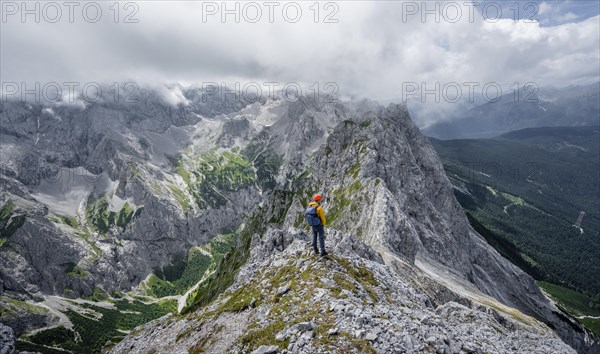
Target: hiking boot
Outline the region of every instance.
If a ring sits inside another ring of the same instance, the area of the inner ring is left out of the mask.
[[[324,251],[319,254],[321,255],[319,256],[324,257],[328,255],[328,253]]]
[[[319,253],[319,252],[317,248],[314,248],[315,255],[317,255],[318,257]]]

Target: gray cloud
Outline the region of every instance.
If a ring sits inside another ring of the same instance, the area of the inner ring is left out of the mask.
[[[234,81],[265,81],[315,83],[336,82],[342,93],[385,99],[402,97],[403,82],[426,82],[430,88],[436,83],[497,82],[508,88],[512,83],[536,82],[541,86],[564,86],[599,81],[600,33],[598,15],[579,22],[563,23],[570,14],[558,12],[559,7],[544,5],[544,21],[548,22],[548,13],[563,17],[553,26],[513,21],[506,18],[493,23],[485,20],[477,11],[473,20],[469,22],[468,9],[463,6],[463,17],[456,24],[443,20],[437,24],[431,16],[423,23],[418,15],[403,20],[407,7],[400,2],[338,2],[337,23],[314,23],[310,3],[302,3],[303,15],[298,23],[287,23],[278,11],[274,23],[267,22],[265,13],[260,23],[235,23],[231,15],[224,24],[213,15],[206,24],[202,22],[202,2],[139,2],[138,23],[114,23],[107,2],[103,7],[103,18],[97,23],[87,23],[77,16],[73,24],[64,19],[58,23],[21,22],[13,16],[1,25],[2,82],[46,82],[50,81],[109,82],[128,80],[151,84],[173,82],[191,84],[217,80]],[[458,105],[442,104],[435,109],[443,112]],[[330,11],[320,8],[321,19]]]

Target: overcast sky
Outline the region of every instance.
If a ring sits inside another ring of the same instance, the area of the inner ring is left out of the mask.
[[[187,85],[213,81],[240,82],[318,83],[322,90],[327,82],[335,82],[341,94],[364,96],[382,100],[402,97],[409,83],[425,83],[427,88],[454,83],[476,82],[482,85],[495,81],[506,88],[515,83],[534,82],[541,86],[563,86],[593,83],[600,78],[600,22],[598,1],[533,1],[485,2],[475,7],[465,1],[447,1],[439,3],[439,22],[429,10],[436,11],[434,2],[342,1],[320,2],[318,15],[313,1],[292,3],[276,2],[267,6],[262,0],[249,5],[243,2],[228,2],[229,10],[239,6],[239,24],[233,14],[226,15],[224,23],[222,2],[180,1],[150,1],[120,4],[118,14],[112,2],[80,3],[71,10],[60,1],[49,7],[45,2],[26,3],[34,14],[25,14],[20,1],[2,1],[1,31],[1,82],[12,82],[121,82],[133,80],[141,84],[171,83],[178,82]],[[96,4],[100,4],[102,14],[96,15]],[[58,7],[63,15],[56,22]],[[36,11],[41,17],[36,24]],[[469,88],[463,86],[465,96]],[[302,13],[297,15],[298,4]]]

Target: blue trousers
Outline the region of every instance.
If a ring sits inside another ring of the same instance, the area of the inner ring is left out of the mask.
[[[312,228],[313,234],[313,238],[312,245],[316,253],[317,251],[318,253],[317,242],[317,236],[319,236],[319,244],[321,252],[322,253],[326,252],[325,251],[324,236],[324,228],[323,224],[318,226],[313,226]]]

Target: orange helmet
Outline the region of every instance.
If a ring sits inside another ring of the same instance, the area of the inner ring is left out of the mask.
[[[315,194],[313,197],[314,200],[318,202],[322,201],[323,198],[321,194]]]

